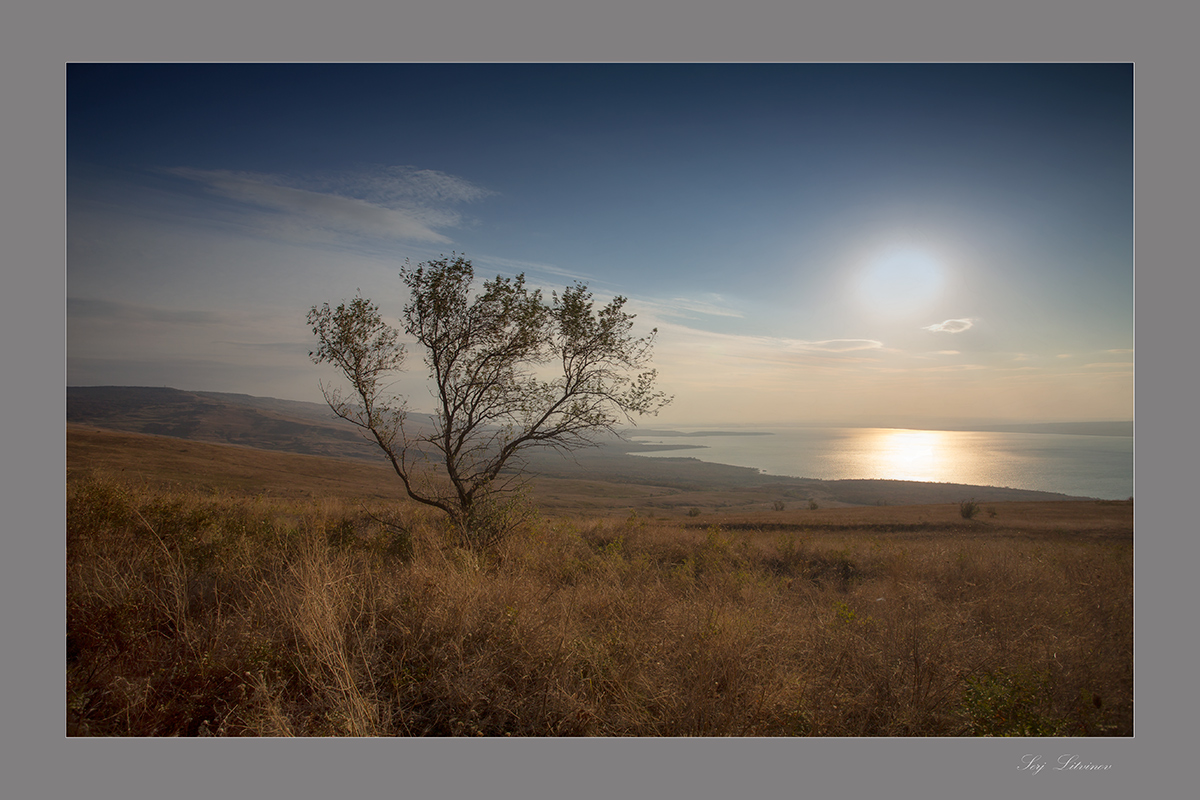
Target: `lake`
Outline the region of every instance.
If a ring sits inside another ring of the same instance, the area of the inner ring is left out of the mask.
[[[757,429],[765,435],[745,435],[750,431],[737,431],[738,435],[703,435],[705,428],[679,428],[686,436],[630,433],[629,438],[643,444],[678,445],[682,448],[633,454],[646,457],[692,457],[704,461],[759,469],[767,474],[827,480],[850,479],[883,479],[982,485],[1043,491],[1106,499],[1126,499],[1134,494],[1133,437],[1000,432],[913,430],[906,429],[797,427]]]

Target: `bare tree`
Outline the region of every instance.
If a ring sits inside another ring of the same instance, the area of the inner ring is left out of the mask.
[[[529,290],[523,275],[486,281],[473,298],[474,271],[470,261],[456,254],[402,269],[400,275],[411,294],[402,314],[403,331],[423,349],[435,407],[432,425],[408,424],[405,401],[385,395],[387,376],[403,367],[405,353],[397,331],[384,322],[376,305],[360,296],[333,309],[328,304],[310,309],[307,319],[319,343],[311,360],[335,365],[353,388],[352,399],[322,383],[323,394],[334,413],[358,426],[383,451],[412,499],[445,511],[469,546],[487,546],[506,532],[490,516],[514,484],[500,475],[524,449],[546,446],[566,452],[595,443],[597,436],[641,415],[655,413],[672,400],[655,388],[657,372],[648,368],[657,329],[641,339],[632,335],[633,315],[624,312],[625,297],[618,296],[597,311],[586,285],[576,283],[545,303],[540,290]]]

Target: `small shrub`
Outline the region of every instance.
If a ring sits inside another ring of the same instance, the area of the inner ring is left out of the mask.
[[[869,626],[874,622],[873,618],[864,615],[860,616],[856,610],[844,601],[838,600],[833,603],[833,609],[835,613],[834,625],[849,626]]]
[[[817,503],[813,498],[808,501],[808,508],[811,510],[817,510],[819,507]]]
[[[783,511],[786,509],[786,505],[782,500],[778,500],[773,502],[773,510],[778,511]]]
[[[775,539],[776,555],[766,562],[772,570],[779,574],[793,575],[802,571],[805,565],[805,539],[798,539],[793,533],[784,532],[777,535]]]
[[[408,561],[412,559],[414,551],[413,544],[412,533],[404,528],[393,532],[387,540],[384,551],[389,556],[398,558],[404,561]]]
[[[700,516],[701,512],[699,508],[693,507],[688,512],[688,517],[695,517]]]
[[[1025,672],[1011,672],[1000,669],[977,677],[968,678],[962,708],[970,720],[972,734],[978,736],[1060,736],[1066,726],[1064,721],[1047,716],[1045,711],[1049,698],[1048,675],[1039,676]]]
[[[960,504],[960,513],[962,518],[970,520],[979,512],[979,504],[974,501],[974,499],[962,501]]]
[[[819,555],[814,555],[805,562],[807,576],[820,586],[829,586],[841,592],[847,592],[864,574],[847,549],[830,551]]]
[[[625,547],[625,539],[623,535],[619,535],[600,546],[599,552],[603,555],[619,558],[623,554]]]
[[[342,517],[342,518],[327,524],[325,530],[326,540],[331,547],[342,548],[348,548],[357,541],[357,531],[355,521],[352,517]]]

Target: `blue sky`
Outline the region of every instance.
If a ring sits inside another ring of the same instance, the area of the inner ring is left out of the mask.
[[[71,65],[67,72],[67,383],[169,386],[321,401],[317,381],[334,375],[308,361],[307,308],[364,293],[394,319],[405,302],[398,268],[456,250],[472,260],[480,277],[521,272],[548,291],[582,279],[602,298],[625,295],[642,331],[659,328],[655,364],[674,403],[654,423],[829,423],[915,426],[970,422],[1129,419],[1133,416],[1133,66],[1126,64],[931,65],[749,64],[665,65],[372,64],[350,65]],[[395,385],[419,409],[428,404],[419,360]]]

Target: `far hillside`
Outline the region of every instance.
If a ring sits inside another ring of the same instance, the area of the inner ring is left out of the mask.
[[[218,443],[242,445],[271,450],[348,458],[375,458],[372,449],[349,424],[334,417],[327,406],[312,403],[253,397],[249,395],[185,391],[164,387],[134,387],[97,386],[93,387],[66,387],[67,422],[107,429]]]
[[[661,513],[680,513],[808,507],[811,502],[821,507],[957,503],[970,498],[982,502],[1080,500],[1056,493],[956,484],[874,480],[827,481],[766,475],[755,469],[709,463],[686,457],[648,459],[629,454],[657,448],[614,438],[565,456],[551,451],[529,452],[522,467],[537,480],[537,500],[546,509],[645,509]],[[367,468],[384,491],[399,491],[398,481],[376,448],[362,439],[355,427],[335,417],[326,405],[232,394],[149,387],[67,387],[67,421],[72,428],[68,441],[94,455],[118,440],[102,436],[99,431],[117,431],[145,436],[132,447],[126,440],[119,451],[140,454],[119,468],[138,470],[150,478],[179,470],[157,459],[165,454],[184,455],[170,440],[251,448],[262,451],[339,460],[305,467],[335,479]],[[189,474],[207,470],[215,483],[229,482],[240,469],[227,465],[228,451],[191,448]],[[289,469],[273,467],[265,472],[249,472],[244,482],[262,481],[281,490],[277,480],[288,477]],[[205,470],[204,464],[227,466]]]

